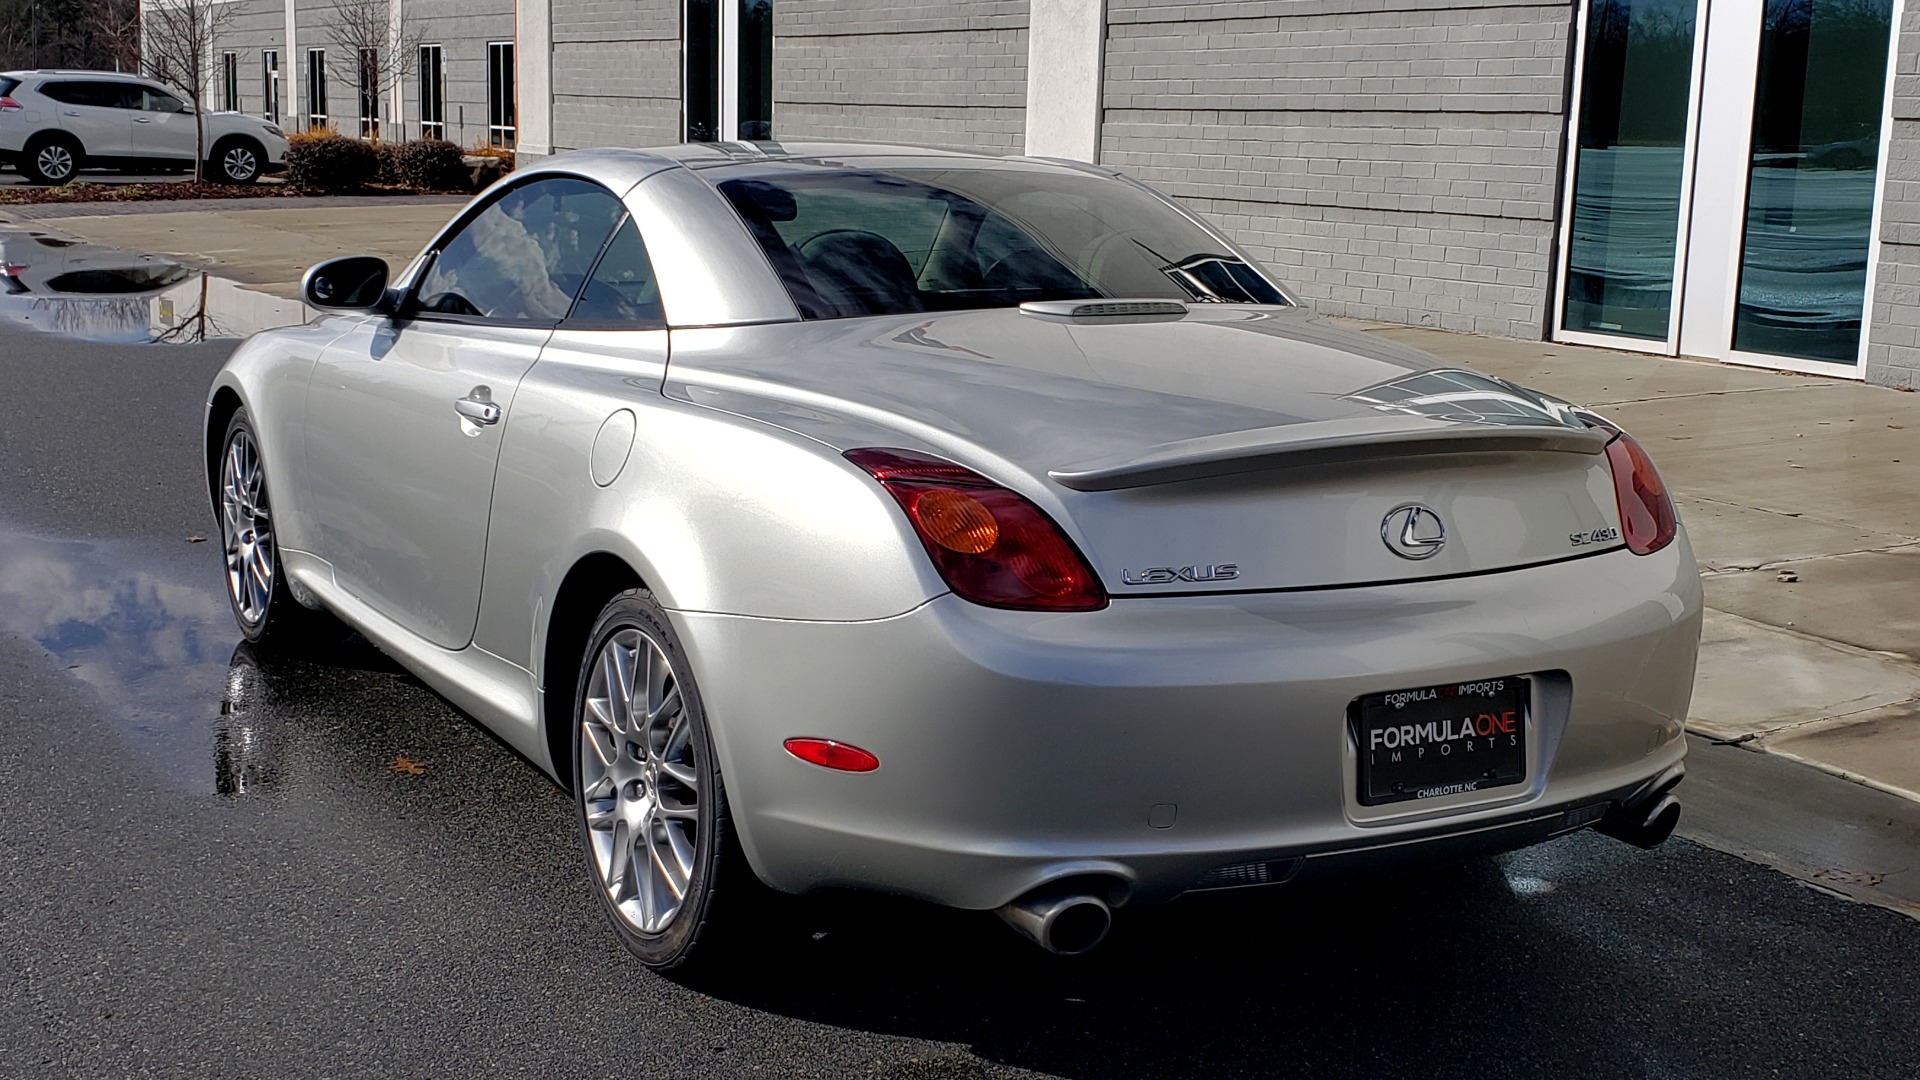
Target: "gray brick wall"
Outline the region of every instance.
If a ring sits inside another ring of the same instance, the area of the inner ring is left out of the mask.
[[[644,147],[681,141],[680,3],[676,0],[555,0],[553,11],[553,144],[555,151],[602,146]]]
[[[232,13],[214,42],[215,79],[207,104],[214,110],[223,105],[219,76],[220,55],[227,52],[235,53],[238,68],[239,111],[262,116],[266,101],[263,73],[262,55],[265,50],[279,50],[282,71],[282,119],[288,115],[285,97],[287,55],[285,48],[285,9],[280,0],[238,0],[232,6]]]
[[[447,137],[465,147],[488,140],[487,45],[490,41],[514,41],[515,35],[513,0],[406,0],[404,9],[410,32],[420,32],[422,45],[441,45],[444,74],[444,96]],[[419,78],[416,70],[406,77],[402,96],[407,136],[419,135]]]
[[[923,0],[880,6],[846,3],[841,0],[780,0],[775,6],[775,80],[774,130],[777,138],[896,142],[995,153],[1018,153],[1025,142],[1027,0]]]
[[[1885,170],[1881,241],[1868,315],[1870,322],[1865,371],[1868,382],[1920,391],[1920,4],[1909,4],[1900,25],[1892,106],[1893,127]]]
[[[1530,0],[1260,0],[1196,4],[1186,0],[1110,0],[1101,159],[1180,197],[1220,222],[1322,312],[1536,339],[1548,304],[1556,170],[1561,145],[1571,6]]]

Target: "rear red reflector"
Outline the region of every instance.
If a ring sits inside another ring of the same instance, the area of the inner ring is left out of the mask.
[[[943,580],[956,595],[980,605],[1020,610],[1089,611],[1106,607],[1109,597],[1083,556],[1053,520],[1027,498],[961,465],[919,452],[899,449],[866,448],[847,451],[845,456],[873,476],[900,504]]]
[[[803,761],[837,771],[854,772],[870,772],[879,768],[879,759],[871,753],[858,747],[828,739],[812,738],[789,738],[783,744],[789,753]]]
[[[14,112],[23,111],[23,107],[15,100],[9,97],[0,97],[0,112]]]
[[[1620,432],[1605,448],[1612,474],[1624,538],[1630,551],[1640,556],[1661,550],[1673,541],[1677,532],[1677,514],[1669,492],[1646,451],[1630,435]]]

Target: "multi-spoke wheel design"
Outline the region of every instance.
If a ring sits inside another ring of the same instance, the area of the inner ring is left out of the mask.
[[[593,860],[609,902],[621,919],[643,934],[659,934],[681,912],[694,878],[700,851],[700,775],[687,705],[678,678],[661,644],[643,630],[629,624],[605,639],[593,664],[580,715],[579,760],[583,810]]]
[[[277,568],[271,514],[258,449],[249,430],[240,426],[230,433],[223,460],[220,486],[223,536],[229,593],[237,615],[246,630],[264,625],[272,602]]]
[[[649,968],[685,972],[690,964],[704,968],[738,954],[744,937],[771,925],[763,892],[732,833],[726,795],[701,698],[667,613],[646,589],[633,588],[610,599],[586,636],[575,690],[571,747],[578,822],[588,880],[622,942]],[[715,919],[726,925],[720,946],[711,944]]]
[[[75,146],[64,136],[53,136],[45,139],[27,153],[23,171],[27,172],[30,178],[41,184],[58,185],[65,184],[74,178],[80,166],[80,158]]]
[[[229,183],[245,184],[253,182],[258,176],[261,170],[259,151],[244,140],[226,144],[216,150],[218,178]]]

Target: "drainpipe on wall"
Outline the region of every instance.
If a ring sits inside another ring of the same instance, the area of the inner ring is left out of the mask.
[[[1029,155],[1068,158],[1091,163],[1099,160],[1102,113],[1106,19],[1106,0],[1031,0],[1028,34],[1028,78],[1024,152]]]

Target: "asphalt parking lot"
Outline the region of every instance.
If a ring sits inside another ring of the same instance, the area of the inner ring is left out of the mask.
[[[99,1077],[530,1075],[997,1077],[1369,1076],[1574,1077],[1914,1076],[1919,1071],[1920,923],[1683,839],[1648,854],[1584,833],[1496,861],[1339,888],[1121,913],[1111,945],[1077,962],[1045,957],[987,916],[848,897],[794,905],[760,950],[731,971],[690,986],[647,974],[619,948],[580,881],[567,800],[529,766],[364,644],[295,661],[237,648],[198,472],[198,427],[203,388],[231,344],[109,347],[0,327],[0,375],[10,393],[0,437],[0,709],[11,736],[0,758],[0,1061],[4,1075]],[[1769,787],[1845,782],[1801,769]]]

